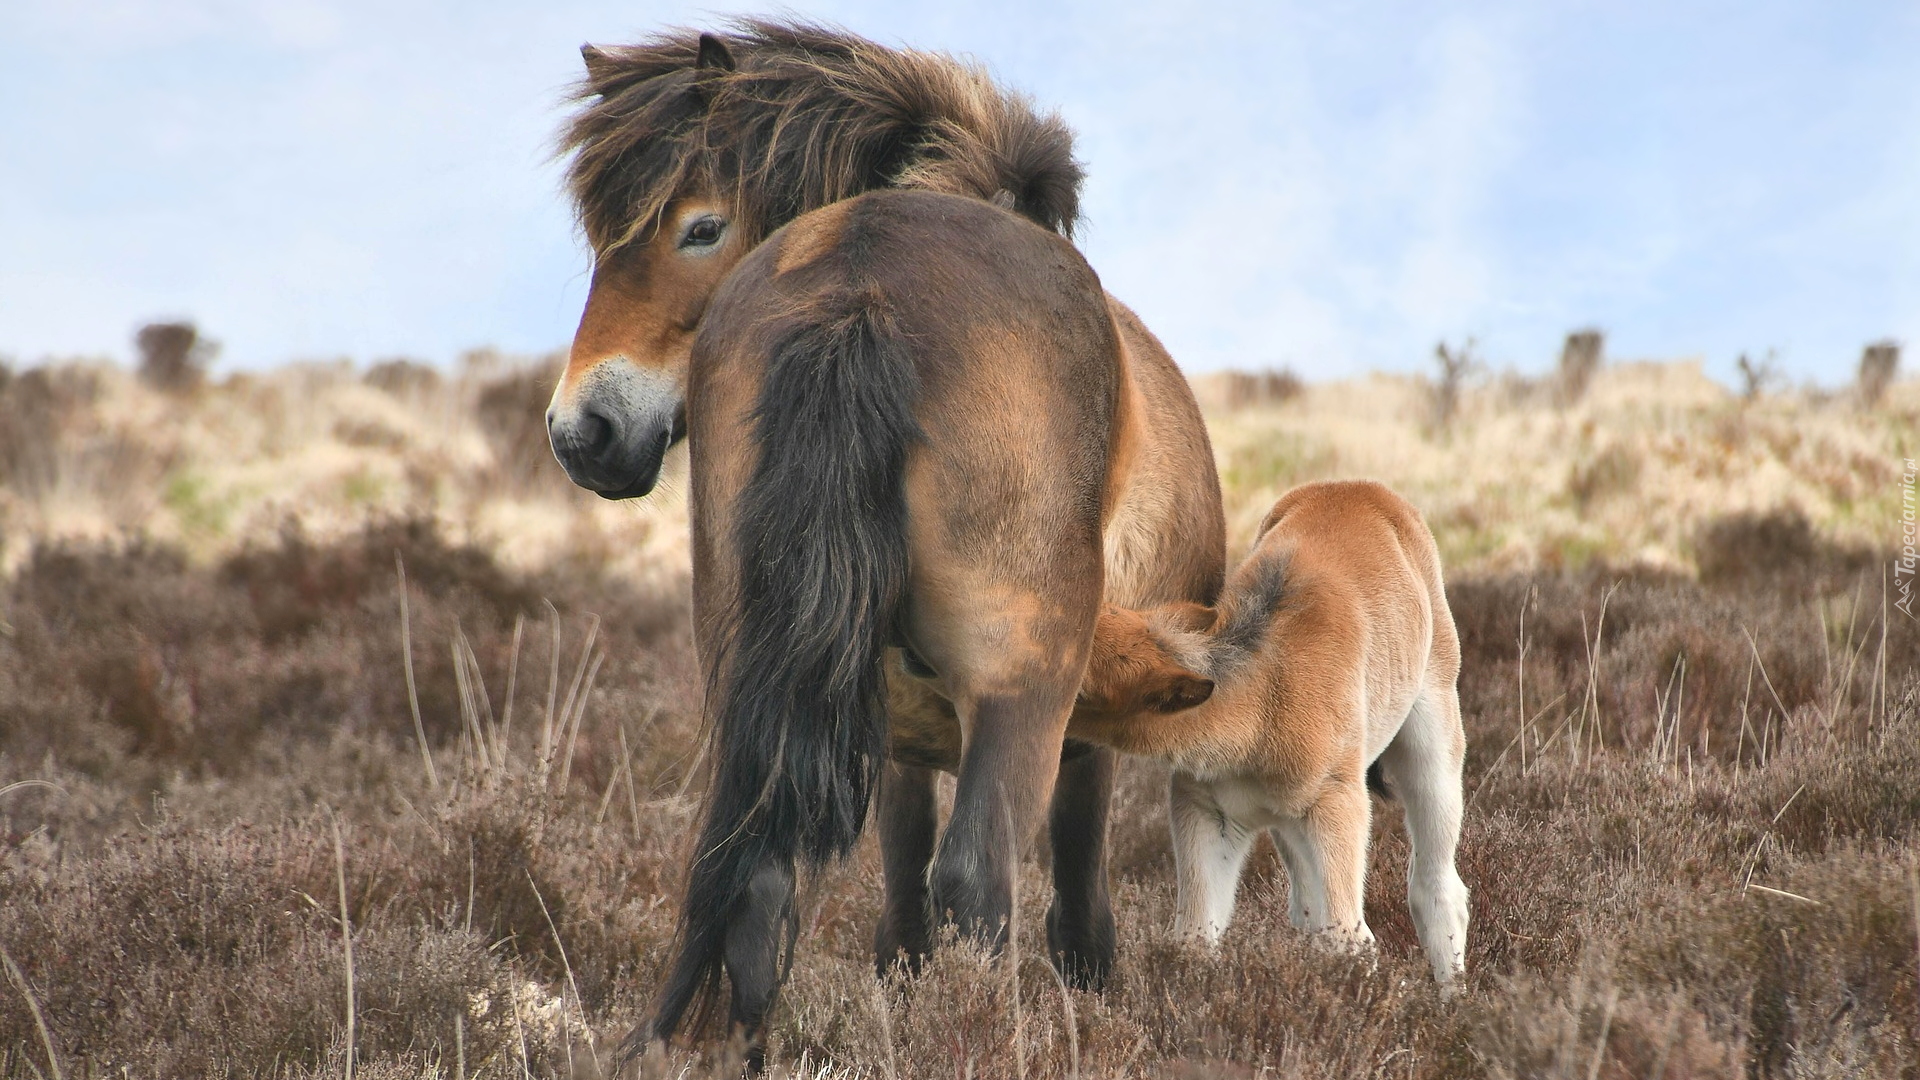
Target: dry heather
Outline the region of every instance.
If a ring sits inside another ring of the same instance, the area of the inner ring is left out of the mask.
[[[665,957],[699,792],[698,703],[675,510],[603,505],[574,495],[530,447],[536,377],[477,365],[455,378],[391,364],[365,376],[310,368],[161,396],[108,369],[68,368],[17,375],[0,395],[9,571],[0,594],[0,1073],[12,1076],[427,1076],[598,1076],[600,1055],[643,1013]],[[1410,383],[1318,387],[1215,418],[1239,541],[1276,488],[1310,475],[1369,473],[1402,485],[1435,515],[1457,564],[1449,591],[1464,643],[1469,807],[1461,859],[1475,914],[1466,990],[1448,1002],[1433,993],[1404,907],[1406,846],[1390,803],[1379,810],[1367,912],[1382,945],[1376,966],[1319,953],[1286,926],[1285,875],[1263,845],[1222,953],[1210,957],[1166,941],[1173,899],[1161,769],[1128,764],[1113,825],[1121,965],[1105,994],[1066,993],[1041,959],[1044,850],[1028,863],[1016,954],[996,959],[955,944],[914,982],[876,983],[866,955],[880,890],[874,845],[803,890],[805,933],[773,1036],[773,1059],[787,1075],[1039,1077],[1914,1077],[1920,1073],[1920,625],[1887,606],[1891,453],[1913,453],[1912,386],[1895,384],[1876,415],[1821,401],[1685,397],[1686,369],[1603,371],[1579,403],[1486,386],[1466,393],[1449,435],[1421,436],[1425,405]],[[1642,455],[1636,483],[1601,483],[1581,511],[1569,475],[1616,445]],[[181,474],[199,478],[194,499],[166,494]],[[726,1074],[725,1051],[685,1075]],[[681,1076],[685,1060],[659,1061],[648,1075]],[[390,477],[356,495],[349,476]]]
[[[1797,509],[1823,534],[1844,542],[1886,548],[1898,529],[1901,461],[1920,454],[1920,381],[1894,383],[1874,409],[1861,408],[1853,395],[1804,390],[1744,400],[1704,377],[1698,363],[1625,363],[1594,372],[1578,400],[1562,404],[1553,381],[1534,382],[1507,375],[1462,390],[1450,426],[1429,433],[1430,387],[1422,379],[1385,375],[1317,385],[1277,406],[1225,409],[1234,400],[1220,375],[1197,380],[1202,399],[1214,405],[1211,428],[1229,502],[1230,539],[1243,545],[1277,494],[1301,480],[1369,475],[1394,484],[1427,513],[1452,572],[1576,568],[1597,560],[1691,571],[1696,535],[1708,521],[1731,514]]]
[[[558,358],[511,358],[480,351],[465,357],[453,376],[403,360],[383,362],[360,374],[346,363],[295,365],[264,374],[236,374],[218,383],[161,393],[110,363],[77,362],[0,376],[0,571],[13,573],[39,544],[74,540],[122,542],[131,535],[162,543],[203,565],[291,525],[316,538],[340,537],[383,517],[430,518],[444,535],[486,547],[507,567],[533,569],[575,560],[640,581],[667,580],[685,566],[684,455],[677,455],[656,499],[612,504],[568,484],[546,447],[542,414],[557,371]]]

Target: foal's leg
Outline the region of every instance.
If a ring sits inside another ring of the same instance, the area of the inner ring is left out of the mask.
[[[1176,867],[1177,903],[1174,936],[1216,946],[1232,918],[1240,873],[1257,832],[1245,827],[1224,812],[1208,784],[1176,769],[1170,783],[1170,820]]]
[[[1309,808],[1304,818],[1276,827],[1276,839],[1288,856],[1293,922],[1311,932],[1323,934],[1345,949],[1364,950],[1375,940],[1364,919],[1364,886],[1370,825],[1370,802],[1360,774],[1338,781]]]
[[[1061,763],[1052,802],[1050,825],[1054,893],[1047,917],[1048,943],[1056,964],[1070,984],[1081,989],[1102,989],[1115,956],[1115,926],[1108,889],[1106,860],[1109,810],[1118,756],[1110,750],[1069,746]]]
[[[934,853],[937,826],[936,773],[930,768],[889,763],[883,777],[876,812],[884,872],[885,898],[875,938],[876,971],[883,976],[904,958],[907,968],[916,970],[931,946],[930,903],[926,874]]]
[[[1307,856],[1303,822],[1287,821],[1270,828],[1269,832],[1286,870],[1288,880],[1289,922],[1295,929],[1305,930],[1309,929],[1309,912],[1325,910],[1325,886],[1319,875],[1319,864]]]
[[[1400,732],[1379,758],[1389,788],[1403,805],[1412,848],[1408,882],[1412,916],[1438,982],[1446,984],[1464,970],[1464,954],[1469,919],[1468,890],[1457,874],[1455,857],[1462,815],[1462,771],[1464,747],[1456,688],[1449,685],[1423,689]]]

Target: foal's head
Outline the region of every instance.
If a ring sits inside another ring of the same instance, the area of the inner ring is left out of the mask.
[[[579,107],[562,136],[571,193],[596,259],[587,305],[547,415],[552,448],[574,481],[609,498],[636,497],[652,490],[665,451],[685,434],[685,397],[691,347],[710,298],[738,261],[783,224],[807,212],[879,187],[908,187],[993,199],[1049,228],[1067,234],[1075,220],[1081,171],[1071,156],[1071,135],[1057,117],[1037,115],[1026,101],[995,86],[983,72],[935,54],[887,48],[847,33],[803,24],[748,20],[724,35],[672,32],[632,47],[582,49],[588,73],[575,94]]]
[[[1172,713],[1207,702],[1214,690],[1214,682],[1192,671],[1177,655],[1168,637],[1169,623],[1174,634],[1188,632],[1183,622],[1196,629],[1209,609],[1189,604],[1155,610],[1153,623],[1138,611],[1105,604],[1096,622],[1092,647],[1075,710],[1117,717],[1149,712]]]

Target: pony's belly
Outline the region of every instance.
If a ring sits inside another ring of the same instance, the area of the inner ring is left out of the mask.
[[[927,681],[905,673],[895,650],[891,650],[886,666],[888,689],[889,748],[891,758],[898,763],[958,773],[963,743],[960,724],[951,702],[938,694]]]

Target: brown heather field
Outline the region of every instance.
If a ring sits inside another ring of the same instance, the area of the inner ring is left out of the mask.
[[[542,446],[539,369],[480,354],[451,376],[406,364],[305,366],[160,391],[108,365],[67,364],[9,373],[0,384],[0,1065],[5,1076],[584,1076],[648,1005],[673,929],[677,878],[698,807],[697,685],[687,626],[684,507],[673,490],[641,504],[606,504],[568,487]],[[805,888],[802,945],[772,1033],[776,1069],[800,1077],[1920,1077],[1920,624],[1892,609],[1887,590],[1903,458],[1920,452],[1920,385],[1897,383],[1873,409],[1847,396],[1794,391],[1741,401],[1684,364],[1611,366],[1574,396],[1510,377],[1469,386],[1443,428],[1420,380],[1383,377],[1317,386],[1233,377],[1204,379],[1237,544],[1278,491],[1305,478],[1368,474],[1396,484],[1428,512],[1451,564],[1450,596],[1464,637],[1469,807],[1461,860],[1475,911],[1465,992],[1439,1000],[1404,908],[1405,846],[1391,805],[1379,803],[1368,916],[1382,944],[1376,966],[1319,953],[1286,926],[1284,874],[1263,844],[1223,952],[1209,956],[1166,941],[1173,897],[1161,768],[1130,762],[1115,815],[1113,874],[1123,953],[1105,994],[1065,993],[1041,958],[1044,851],[1029,860],[1015,953],[997,960],[955,945],[913,983],[876,983],[867,956],[880,886],[874,846]],[[649,1076],[725,1074],[721,1061],[649,1061]]]

